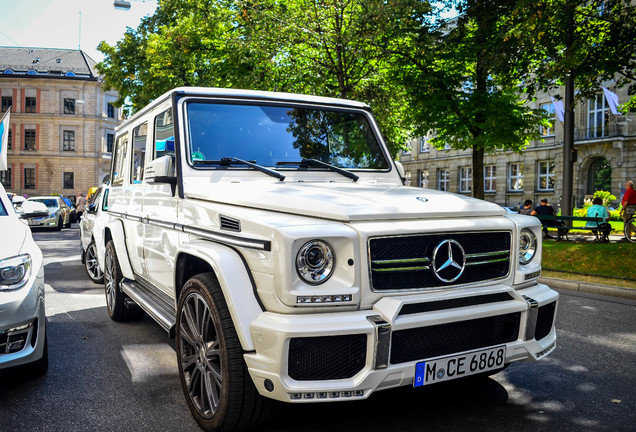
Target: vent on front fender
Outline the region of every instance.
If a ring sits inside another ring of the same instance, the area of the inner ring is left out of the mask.
[[[227,230],[236,232],[240,232],[241,230],[240,221],[223,215],[220,215],[219,220],[220,218],[220,228],[224,230]]]

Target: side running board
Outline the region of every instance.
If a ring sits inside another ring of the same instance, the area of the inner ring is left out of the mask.
[[[166,330],[171,338],[174,337],[176,318],[176,313],[173,300],[159,290],[141,282],[128,279],[124,279],[121,283],[121,290],[127,295]]]

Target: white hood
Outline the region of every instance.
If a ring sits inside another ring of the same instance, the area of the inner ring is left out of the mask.
[[[362,185],[355,183],[345,183],[305,182],[301,183],[281,182],[240,182],[216,184],[212,187],[208,184],[206,190],[186,187],[186,197],[274,211],[347,222],[365,220],[419,218],[447,218],[450,214],[454,217],[500,216],[505,214],[505,210],[495,204],[473,198],[432,190],[401,186],[371,185]]]
[[[24,252],[27,236],[30,232],[30,227],[13,215],[0,217],[0,242],[2,245],[0,248],[0,259],[15,256]]]

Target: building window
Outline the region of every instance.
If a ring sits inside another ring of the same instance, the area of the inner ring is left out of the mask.
[[[554,136],[555,132],[554,131],[554,126],[556,121],[554,103],[548,103],[540,105],[541,109],[547,113],[550,127],[540,126],[540,133],[542,137]]]
[[[588,99],[588,129],[587,138],[593,138],[606,136],[609,119],[609,108],[606,100],[604,94],[598,94],[592,99]]]
[[[496,192],[496,165],[489,165],[484,167],[484,192]]]
[[[66,189],[74,189],[74,172],[64,172],[63,175],[63,188]]]
[[[23,173],[24,183],[23,189],[35,189],[36,187],[36,172],[35,168],[25,168]]]
[[[407,143],[402,151],[402,154],[405,155],[410,155],[412,150],[412,148],[411,143]]]
[[[7,140],[8,146],[8,150],[11,150],[12,148],[12,131],[11,127],[9,127],[8,136],[8,142]]]
[[[34,129],[25,129],[24,132],[24,150],[31,151],[35,151],[36,149],[36,130]]]
[[[553,161],[543,161],[538,163],[538,181],[537,190],[543,191],[554,190],[555,179],[554,176],[554,169],[555,165]]]
[[[524,190],[523,186],[523,164],[519,164],[515,163],[509,165],[508,178],[508,190],[512,192],[518,192]]]
[[[28,113],[36,113],[37,99],[36,97],[25,97],[25,112]]]
[[[470,193],[472,190],[472,167],[461,167],[459,171],[459,193]]]
[[[4,171],[0,171],[0,183],[6,188],[11,188],[12,186],[12,181],[11,168],[8,168],[8,169]]]
[[[64,130],[63,133],[63,151],[75,151],[75,131]]]
[[[427,189],[429,186],[429,171],[427,170],[422,170],[418,172],[418,186]]]
[[[430,144],[426,138],[427,137],[421,137],[420,140],[420,152],[423,153],[430,152]]]
[[[2,112],[6,112],[12,105],[12,99],[14,99],[10,96],[2,96],[1,99],[1,110]]]
[[[110,103],[107,103],[107,116],[110,118],[116,118],[115,113],[116,115],[116,111],[114,105]]]
[[[442,169],[438,171],[438,190],[443,191],[449,191],[450,179],[450,175],[449,170]]]
[[[113,149],[114,139],[114,134],[112,134],[108,133],[106,136],[106,152],[111,153],[112,153]]]
[[[69,98],[65,98],[64,101],[64,114],[75,114],[75,99]]]

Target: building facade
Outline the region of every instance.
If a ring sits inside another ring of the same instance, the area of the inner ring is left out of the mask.
[[[595,98],[580,100],[575,108],[575,147],[577,155],[573,170],[573,205],[580,206],[597,190],[609,191],[619,199],[624,192],[624,182],[629,179],[636,180],[636,116],[632,113],[626,115],[612,113],[603,92],[601,88]],[[557,117],[550,95],[542,94],[531,104],[532,108],[545,109],[551,117],[551,127],[540,127],[541,140],[532,141],[522,152],[500,151],[484,156],[484,181],[485,199],[505,206],[518,207],[528,198],[536,204],[545,197],[555,208],[561,206],[563,177],[563,124]],[[402,152],[399,159],[404,166],[408,182],[413,186],[443,190],[470,195],[472,191],[472,150],[460,151],[448,149],[435,149],[425,137],[411,141],[407,151]],[[618,95],[620,104],[629,100],[626,87],[619,89],[611,82],[604,86]]]
[[[73,197],[80,193],[87,193],[89,188],[100,185],[109,171],[115,128],[121,121],[121,111],[113,106],[118,97],[116,92],[103,90],[103,83],[95,69],[96,62],[79,50],[0,47],[0,76],[1,116],[10,108],[9,148],[7,154],[8,170],[0,172],[0,180],[8,192],[29,196],[57,194]]]

